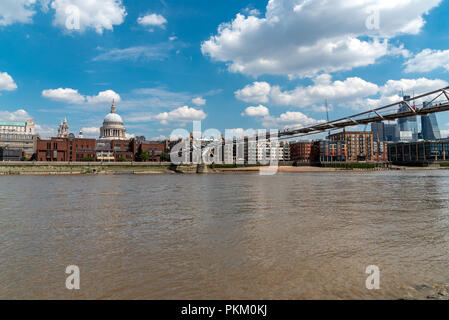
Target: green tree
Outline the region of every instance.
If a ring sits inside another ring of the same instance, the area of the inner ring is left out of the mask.
[[[169,162],[171,161],[170,156],[168,153],[162,153],[161,156],[161,161],[164,162]]]
[[[146,151],[140,151],[137,156],[137,161],[144,162],[148,162],[150,158],[150,156],[148,152]]]

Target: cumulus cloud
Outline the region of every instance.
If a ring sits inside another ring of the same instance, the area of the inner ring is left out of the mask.
[[[314,79],[314,84],[309,86],[299,86],[293,90],[289,91],[284,91],[278,86],[272,86],[266,82],[255,82],[236,92],[236,98],[246,102],[265,103],[271,101],[272,105],[281,106],[307,107],[314,104],[321,103],[326,99],[336,102],[374,95],[380,90],[377,85],[366,81],[358,77],[348,78],[343,81],[332,81],[331,76],[327,74],[323,74]]]
[[[143,26],[158,27],[165,28],[165,26],[167,22],[166,18],[161,15],[153,13],[138,18],[138,23]]]
[[[379,89],[383,96],[388,96],[392,95],[397,94],[403,90],[406,95],[412,96],[414,92],[416,95],[427,92],[433,91],[448,86],[449,84],[446,80],[436,79],[418,78],[420,79],[411,79],[391,80],[387,81],[385,85]]]
[[[68,13],[79,15],[79,31],[84,31],[87,29],[94,29],[98,34],[102,34],[106,30],[113,30],[114,25],[121,25],[124,21],[127,14],[121,0],[53,0],[50,7],[55,10],[54,24],[63,28],[66,28]]]
[[[406,95],[413,96],[432,91],[449,86],[447,81],[439,79],[429,79],[425,78],[411,79],[389,80],[383,85],[380,86],[357,77],[348,78],[342,81],[332,81],[331,75],[323,74],[313,79],[314,84],[309,86],[299,86],[292,90],[288,91],[282,90],[280,86],[273,86],[264,81],[264,91],[254,89],[260,87],[259,83],[255,83],[247,86],[243,89],[236,92],[236,97],[241,100],[262,103],[269,102],[272,106],[293,107],[302,108],[322,112],[326,111],[323,105],[325,98],[329,103],[329,109],[335,106],[359,110],[366,110],[375,108],[394,103],[400,101],[402,92]],[[244,115],[248,115],[246,111],[257,113],[253,106],[245,110]]]
[[[204,106],[206,104],[207,100],[201,97],[197,97],[193,99],[192,98],[192,103],[199,107],[202,106]]]
[[[114,100],[117,102],[120,102],[121,98],[117,93],[112,90],[108,90],[100,92],[95,96],[86,96],[87,102],[87,103],[92,104],[96,104],[109,103]]]
[[[162,124],[166,124],[169,122],[184,122],[204,120],[207,116],[202,109],[200,110],[186,106],[184,106],[177,109],[173,110],[169,112],[164,112],[159,114],[154,117],[154,119],[159,120]]]
[[[360,98],[345,102],[345,106],[358,111],[361,110],[368,110],[395,103],[402,100],[402,91],[405,95],[414,96],[439,89],[449,85],[447,81],[439,79],[434,79],[420,78],[417,79],[388,80],[383,86],[379,87],[379,93],[380,97],[376,98]],[[424,102],[422,101],[416,101],[417,104]]]
[[[314,125],[316,124],[326,122],[323,120],[317,120],[308,116],[301,112],[295,112],[289,111],[282,114],[278,117],[269,116],[262,119],[262,123],[265,128],[273,129],[284,128],[282,129],[291,128],[300,128]]]
[[[0,72],[0,91],[12,91],[18,88],[15,82],[11,76],[8,73],[4,72]]]
[[[76,104],[80,104],[85,102],[85,97],[81,95],[78,91],[70,88],[59,88],[57,89],[51,89],[45,90],[42,92],[42,96],[48,99],[60,102],[72,103]]]
[[[19,110],[12,112],[4,111],[0,111],[0,120],[3,121],[26,121],[32,119],[32,118],[28,113],[28,112],[22,109],[19,109]]]
[[[252,103],[268,103],[268,96],[271,90],[270,84],[266,82],[254,82],[253,84],[249,85],[242,89],[235,92],[236,98],[245,102]]]
[[[95,96],[87,96],[80,94],[78,90],[73,89],[69,88],[59,88],[57,89],[50,89],[42,91],[42,96],[46,98],[51,100],[65,103],[76,104],[95,104],[110,103],[113,99],[117,102],[121,101],[121,96],[112,90],[108,90],[100,92]]]
[[[35,9],[36,0],[0,0],[0,26],[7,26],[16,23],[31,23],[35,12],[34,7]]]
[[[245,109],[244,113],[242,113],[242,116],[255,117],[261,117],[268,116],[269,114],[269,109],[266,107],[262,105],[258,105],[260,106],[252,106]]]
[[[425,23],[422,16],[440,4],[442,0],[414,0],[392,1],[376,0],[358,1],[336,0],[331,1],[325,0],[269,0],[264,17],[238,14],[232,22],[220,24],[217,33],[201,44],[202,54],[209,56],[214,60],[227,63],[230,71],[256,76],[267,74],[309,77],[321,72],[329,73],[372,64],[380,57],[390,54],[397,54],[402,51],[391,47],[388,40],[400,34],[418,34]],[[366,22],[375,11],[380,13],[380,28],[376,30],[368,30]]]
[[[407,73],[418,72],[416,73],[430,72],[437,69],[442,68],[449,72],[449,50],[437,50],[425,49],[412,58],[408,60],[405,64],[406,65],[405,72]]]

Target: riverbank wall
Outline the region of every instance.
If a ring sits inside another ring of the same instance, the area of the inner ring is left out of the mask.
[[[109,163],[87,162],[72,163],[62,162],[0,162],[0,175],[102,175],[125,174],[145,175],[148,174],[214,174],[237,173],[258,173],[266,167],[236,166],[211,167],[194,165],[174,165],[170,163]],[[282,173],[330,172],[357,171],[374,171],[397,170],[426,170],[449,169],[448,167],[402,167],[396,166],[367,168],[320,167],[312,166],[279,166],[277,172]]]
[[[159,174],[176,173],[176,169],[169,163],[107,163],[89,162],[78,163],[56,162],[0,162],[0,175],[68,175],[91,174]]]

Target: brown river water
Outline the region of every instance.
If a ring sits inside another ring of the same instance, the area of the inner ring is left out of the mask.
[[[449,287],[449,171],[393,171],[366,173],[312,173],[260,176],[256,174],[112,176],[0,176],[0,299],[407,299],[445,296]],[[365,288],[366,267],[373,264],[380,268],[380,290],[369,291]],[[80,290],[70,291],[65,287],[67,265],[77,265],[80,269]]]

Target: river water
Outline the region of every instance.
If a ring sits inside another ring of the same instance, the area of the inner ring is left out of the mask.
[[[449,284],[449,171],[397,171],[368,173],[310,173],[261,176],[255,174],[116,176],[0,176],[0,298],[24,299],[382,299],[425,298],[447,289]],[[69,264],[80,267],[80,291],[66,290],[66,268]],[[366,290],[366,269],[370,264],[380,267],[380,290]]]

